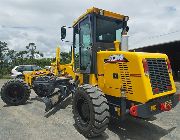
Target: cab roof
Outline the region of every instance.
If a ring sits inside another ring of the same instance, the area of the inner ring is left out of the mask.
[[[125,16],[126,15],[123,15],[109,11],[101,9],[95,7],[91,7],[93,8],[87,9],[87,11],[76,20],[74,21],[73,26],[73,27],[82,19],[87,15],[90,14],[94,13],[97,14],[102,15],[108,17],[115,18],[116,19],[123,20]]]

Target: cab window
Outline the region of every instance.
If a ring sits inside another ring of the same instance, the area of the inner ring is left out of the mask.
[[[80,47],[79,38],[78,26],[77,25],[74,29],[74,52],[75,66],[75,71],[79,71],[80,65],[80,61],[79,54],[80,56],[79,51]]]
[[[88,67],[90,65],[91,49],[91,30],[90,26],[89,17],[88,17],[80,23],[80,56],[81,54],[80,62],[81,66],[80,64],[80,70],[85,71]]]
[[[121,35],[123,27],[123,25],[122,21],[118,20],[99,17],[97,17],[96,25],[97,29],[96,38],[96,42],[99,42],[112,43],[116,40],[122,41],[121,40]]]

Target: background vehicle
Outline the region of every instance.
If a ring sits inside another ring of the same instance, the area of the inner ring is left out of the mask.
[[[44,69],[50,70],[52,66],[45,66]]]
[[[47,76],[48,74],[44,72],[44,76],[32,74],[25,74],[25,80],[23,81],[15,80],[5,83],[1,90],[1,97],[4,102],[11,105],[23,104],[27,99],[25,95],[29,95],[29,88],[27,84],[32,87],[40,96],[44,96],[43,101],[45,102],[47,111],[66,98],[71,92],[73,96],[73,103],[72,103],[75,125],[78,131],[86,137],[88,138],[97,136],[103,133],[108,126],[111,117],[113,118],[124,119],[127,115],[131,115],[132,117],[149,118],[159,113],[170,110],[177,105],[180,99],[180,95],[176,94],[176,88],[174,82],[170,63],[167,55],[158,53],[148,53],[128,52],[128,38],[127,33],[129,29],[127,22],[130,17],[97,8],[91,8],[76,21],[73,23],[73,37],[72,60],[70,64],[60,65],[60,51],[57,47],[56,54],[56,61],[52,63],[54,70],[53,76]],[[66,36],[66,27],[61,27],[61,39],[64,40]]]
[[[41,70],[42,68],[36,65],[18,65],[20,66],[16,66],[12,69],[11,73],[11,77],[13,78],[17,78],[20,77],[24,74],[28,72],[37,71],[37,70]]]

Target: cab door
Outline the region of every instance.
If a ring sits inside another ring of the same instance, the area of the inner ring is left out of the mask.
[[[84,20],[80,22],[79,28],[79,32],[80,38],[79,37],[80,41],[79,39],[80,47],[80,72],[83,73],[89,74],[90,73],[91,65],[91,56],[92,52],[91,51],[92,46],[92,42],[91,25],[90,18],[89,16],[84,19]]]
[[[74,48],[74,58],[75,62],[74,67],[75,72],[80,74],[81,76],[81,83],[89,83],[89,74],[91,73],[92,55],[92,31],[91,29],[92,25],[90,21],[90,15],[88,15],[88,16],[79,22],[74,28],[74,42],[73,40]]]

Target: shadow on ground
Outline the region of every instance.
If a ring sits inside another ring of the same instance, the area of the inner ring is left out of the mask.
[[[67,106],[72,104],[72,97],[70,96],[64,100],[53,108],[53,109],[46,113],[44,117],[48,118],[49,117],[52,115],[53,115],[58,111],[61,109],[65,109]]]
[[[110,138],[111,136],[108,134],[112,132],[116,134],[118,139],[123,140],[129,139],[138,140],[145,140],[143,139],[150,140],[158,140],[162,138],[164,136],[168,134],[176,128],[177,127],[173,127],[167,130],[162,128],[159,126],[150,122],[151,121],[153,121],[157,118],[155,117],[154,117],[148,120],[139,119],[128,116],[127,117],[124,121],[121,122],[115,119],[110,121],[109,128],[107,129],[110,129],[102,134],[102,135],[88,140],[105,140]],[[72,104],[72,100],[71,96],[70,96],[63,101],[52,109],[52,110],[46,113],[45,116],[47,118],[54,114],[58,111],[62,109],[65,109],[68,105]],[[34,100],[43,101],[38,97],[34,97],[36,98],[32,98],[30,101]],[[111,132],[107,132],[110,131],[112,131]],[[76,129],[75,125],[74,126]]]
[[[157,125],[153,124],[148,121],[140,119],[136,119],[131,117],[128,117],[127,119],[122,122],[116,121],[118,120],[114,120],[110,123],[109,128],[109,130],[118,135],[119,139],[122,140],[128,139],[139,140],[145,140],[143,139],[150,140],[158,140],[162,137],[166,135],[175,129],[177,127],[172,127],[171,129],[167,130],[162,128]],[[103,134],[104,135],[100,136],[90,140],[97,140],[106,139],[109,137]]]
[[[38,96],[36,96],[31,98],[30,97],[30,101],[34,101],[35,100],[41,102],[43,102],[42,98]]]
[[[32,104],[33,102],[28,101],[24,104],[20,105],[17,106],[23,106],[28,104]],[[8,105],[6,104],[2,107],[12,107],[12,105]]]

